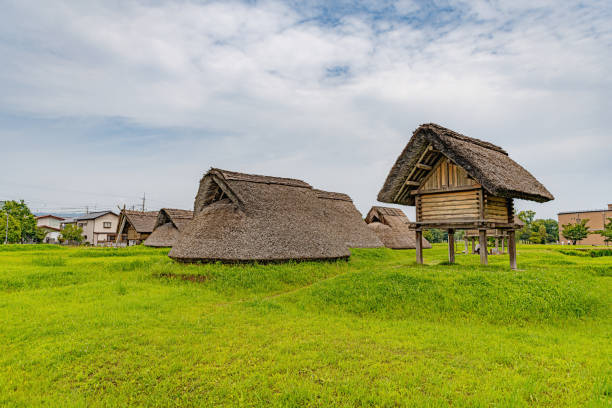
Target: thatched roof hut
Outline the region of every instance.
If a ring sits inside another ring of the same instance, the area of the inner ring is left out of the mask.
[[[514,240],[516,226],[514,222],[514,198],[543,202],[552,200],[553,196],[533,175],[509,157],[507,152],[500,147],[484,141],[468,137],[435,124],[424,124],[415,130],[412,137],[396,161],[378,195],[378,201],[416,206],[416,221],[413,225],[416,232],[417,250],[417,262],[422,263],[421,237],[424,228],[443,228],[449,232],[449,262],[454,264],[454,233],[456,229],[478,229],[481,246],[486,246],[486,230],[506,230],[509,238],[510,266],[516,270],[516,251]],[[487,264],[487,251],[481,251],[481,264]]]
[[[413,136],[398,158],[391,170],[378,196],[378,200],[382,202],[415,205],[415,195],[410,194],[410,190],[418,190],[419,184],[404,184],[408,180],[418,180],[420,175],[425,176],[429,169],[417,167],[418,163],[424,164],[423,159],[427,156],[431,157],[429,165],[433,165],[442,156],[447,158],[467,172],[468,176],[475,180],[492,195],[500,197],[525,199],[540,202],[546,202],[554,199],[553,195],[529,172],[509,157],[507,152],[500,147],[478,139],[468,137],[433,123],[422,125],[414,131]]]
[[[375,232],[385,246],[392,249],[416,249],[416,244],[415,231],[410,229],[410,222],[408,218],[401,209],[378,206],[373,206],[366,217],[365,221],[370,229]],[[432,248],[431,244],[423,237],[423,248]]]
[[[328,217],[322,216],[325,211],[325,202],[310,185],[300,180],[238,173],[214,168],[206,173],[200,182],[194,205],[194,217],[184,230],[168,255],[174,259],[185,262],[204,261],[216,261],[233,262],[256,261],[317,260],[347,258],[350,254],[344,233],[329,223]]]
[[[130,245],[140,243],[148,238],[155,226],[158,214],[158,211],[147,211],[125,210],[125,209],[121,211],[119,218],[117,233],[117,242],[127,241]]]
[[[149,237],[144,241],[144,245],[154,247],[172,247],[178,238],[183,229],[193,218],[193,211],[189,210],[163,208],[159,211],[153,231]]]
[[[322,202],[322,206],[323,212],[321,216],[326,218],[328,224],[335,233],[341,234],[346,245],[350,248],[376,248],[383,247],[383,244],[376,234],[369,229],[363,219],[361,214],[355,207],[351,198],[347,194],[319,190],[315,190],[318,197]]]

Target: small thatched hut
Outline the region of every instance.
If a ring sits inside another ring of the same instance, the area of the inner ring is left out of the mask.
[[[154,229],[150,236],[144,241],[144,246],[157,247],[172,247],[175,243],[184,227],[193,219],[193,211],[189,210],[163,208],[159,211]]]
[[[153,231],[158,215],[158,211],[140,211],[123,209],[120,214],[118,223],[117,236],[117,242],[125,242],[129,245],[136,245],[146,240]]]
[[[351,198],[347,194],[319,190],[315,190],[318,197],[322,202],[322,207],[323,213],[320,215],[325,218],[331,234],[341,234],[346,245],[350,248],[376,248],[383,247],[383,244],[376,234],[371,231],[363,220],[361,214],[355,207]]]
[[[373,206],[367,215],[365,221],[370,229],[375,232],[385,246],[392,249],[416,249],[416,235],[415,231],[410,229],[410,222],[408,218],[401,209],[378,206]],[[423,238],[423,247],[428,249],[432,247],[427,240]]]
[[[329,223],[329,216],[324,216],[327,200],[319,198],[319,193],[302,180],[246,174],[211,168],[202,178],[194,205],[194,218],[184,229],[169,254],[173,259],[185,262],[204,261],[216,261],[233,262],[256,261],[316,260],[348,258],[350,254],[345,233]]]
[[[378,200],[382,202],[411,205],[416,205],[416,220],[417,262],[422,263],[421,241],[423,228],[443,228],[449,231],[449,261],[454,263],[454,230],[459,229],[479,229],[480,247],[485,247],[487,229],[507,230],[509,239],[510,266],[516,269],[515,229],[513,199],[517,198],[542,202],[553,200],[552,194],[524,168],[510,158],[502,148],[487,142],[465,136],[435,124],[425,124],[416,129],[412,137],[392,168],[378,196]],[[481,251],[481,263],[487,264],[487,251]]]

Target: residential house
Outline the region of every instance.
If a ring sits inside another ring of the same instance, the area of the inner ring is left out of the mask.
[[[97,245],[114,242],[116,238],[116,234],[119,216],[111,211],[101,211],[86,214],[75,218],[75,222],[77,226],[83,229],[84,242],[93,245]]]
[[[43,241],[43,242],[48,243],[58,243],[61,229],[61,224],[64,220],[64,218],[49,214],[36,217],[37,227],[45,230],[47,233]]]

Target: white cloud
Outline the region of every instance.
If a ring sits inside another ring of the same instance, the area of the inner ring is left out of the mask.
[[[122,145],[136,142],[130,135],[113,138],[113,151],[101,155],[92,149],[92,141],[56,136],[86,151],[84,162],[101,161],[72,178],[79,183],[91,177],[124,175],[132,165],[143,170],[106,187],[123,192],[144,189],[157,196],[167,195],[189,207],[197,175],[212,165],[241,170],[305,178],[314,185],[350,193],[363,212],[372,204],[388,170],[417,125],[432,121],[501,145],[545,183],[557,198],[555,204],[542,207],[546,216],[568,207],[592,206],[609,199],[601,195],[601,172],[611,172],[610,164],[594,166],[588,155],[610,155],[609,132],[611,47],[610,8],[606,2],[591,2],[587,5],[551,2],[534,7],[531,2],[451,2],[438,14],[413,1],[395,1],[396,16],[377,3],[367,4],[379,14],[375,20],[363,8],[336,16],[340,24],[324,24],[316,17],[319,7],[295,9],[282,2],[268,1],[249,4],[238,2],[122,2],[111,7],[108,2],[62,2],[51,5],[23,1],[11,3],[0,18],[0,54],[6,63],[0,70],[0,112],[21,117],[78,118],[124,118],[138,126],[155,129],[140,151],[122,153]],[[576,176],[558,170],[569,163],[580,171],[580,202],[575,198]],[[41,131],[31,130],[21,136],[35,144],[46,137]],[[120,161],[114,166],[100,171],[104,159]],[[163,131],[172,135],[172,144],[164,140]],[[31,171],[29,179],[46,178]],[[593,181],[583,181],[585,172]],[[13,160],[22,160],[22,151]]]

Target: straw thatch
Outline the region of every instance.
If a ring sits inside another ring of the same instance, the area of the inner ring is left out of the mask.
[[[365,221],[370,229],[375,232],[386,247],[393,249],[416,249],[416,236],[415,231],[409,228],[410,222],[408,218],[402,210],[395,208],[373,206],[369,212]],[[427,240],[423,238],[423,248],[431,248],[431,244]]]
[[[144,241],[144,246],[157,247],[172,247],[175,243],[184,227],[193,219],[193,211],[187,210],[163,208],[159,211],[154,229],[150,236]]]
[[[259,261],[314,260],[347,258],[350,254],[344,234],[328,222],[327,217],[322,216],[325,201],[319,198],[316,191],[308,184],[300,180],[245,174],[216,169],[211,169],[201,180],[194,206],[194,218],[187,226],[170,252],[169,257],[185,262],[206,261],[243,262],[248,261]]]
[[[345,243],[350,248],[376,248],[383,247],[383,244],[376,234],[369,229],[363,219],[361,214],[355,207],[351,198],[346,194],[316,190],[315,191],[318,197],[322,201],[323,207],[323,212],[321,216],[326,218],[326,221],[333,231],[338,231]]]
[[[147,211],[147,212],[132,210],[122,210],[120,215],[119,226],[120,232],[124,233],[128,231],[125,228],[131,225],[138,234],[150,234],[153,230],[155,226],[158,214],[158,211]]]
[[[378,196],[379,201],[384,202],[414,205],[415,201],[414,196],[410,194],[403,195],[400,199],[396,197],[405,181],[418,162],[420,157],[430,145],[436,150],[464,169],[491,194],[499,197],[516,198],[544,202],[554,199],[551,193],[525,169],[509,157],[506,151],[499,147],[487,142],[465,136],[435,124],[424,124],[415,130],[412,137],[392,168]]]

